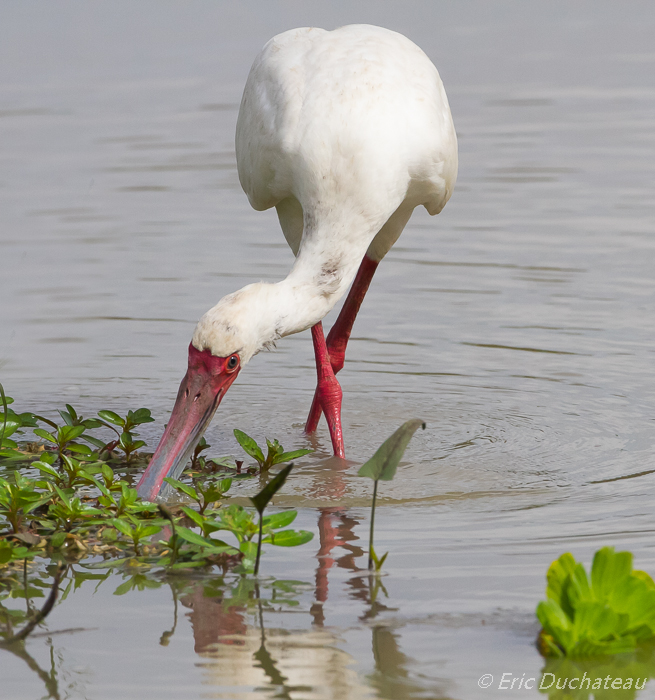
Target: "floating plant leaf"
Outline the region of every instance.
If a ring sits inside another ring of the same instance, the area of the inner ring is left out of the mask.
[[[615,552],[613,547],[604,547],[595,553],[590,579],[582,564],[576,562],[570,553],[564,554],[550,566],[547,575],[547,600],[539,602],[537,616],[542,625],[538,643],[539,649],[544,656],[560,656],[579,657],[616,654],[633,651],[641,642],[655,638],[655,584],[647,573],[632,570],[632,554],[628,552]]]

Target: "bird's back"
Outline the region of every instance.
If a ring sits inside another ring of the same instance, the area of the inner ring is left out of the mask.
[[[425,205],[430,213],[438,214],[450,197],[457,174],[457,149],[455,133],[446,95],[436,68],[422,51],[406,37],[388,30],[366,25],[350,25],[330,32],[316,28],[293,29],[271,39],[256,58],[246,83],[238,120],[236,142],[240,181],[254,209],[267,209],[292,196],[301,203],[307,227],[308,220],[358,219],[376,232],[403,201]]]

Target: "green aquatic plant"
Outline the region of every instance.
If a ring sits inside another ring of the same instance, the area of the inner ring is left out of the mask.
[[[0,539],[0,566],[15,561],[22,561],[34,557],[36,552],[18,541],[14,541],[10,539]]]
[[[42,428],[36,428],[33,430],[34,434],[50,443],[55,445],[60,466],[64,467],[64,459],[66,451],[79,454],[89,458],[92,454],[92,449],[87,445],[75,441],[82,436],[86,429],[85,425],[68,425],[58,426],[55,422],[43,417],[37,416],[38,420],[46,423],[54,430],[50,432]]]
[[[204,458],[200,457],[201,453],[211,447],[207,442],[204,436],[199,440],[194,449],[191,460],[190,470],[196,470],[204,468]],[[198,460],[203,460],[202,463]]]
[[[62,488],[72,488],[79,485],[86,485],[94,483],[95,475],[102,467],[100,462],[88,463],[84,463],[67,455],[61,454],[60,470],[58,471],[52,466],[56,460],[55,454],[43,452],[39,460],[32,463],[31,467],[39,470],[49,482],[57,485]]]
[[[85,565],[90,569],[118,569],[136,566],[143,572],[217,566],[243,574],[258,570],[262,544],[293,546],[309,541],[313,533],[288,529],[298,514],[294,510],[264,516],[264,509],[283,482],[290,468],[274,478],[252,501],[257,512],[235,505],[222,504],[234,479],[252,477],[240,472],[240,462],[233,465],[224,459],[192,476],[191,483],[168,479],[171,485],[194,501],[194,507],[175,505],[161,518],[157,506],[141,500],[130,482],[106,461],[125,465],[145,443],[136,439],[135,427],[153,420],[148,409],[129,411],[125,417],[108,410],[98,411],[98,418],[85,418],[69,403],[59,413],[64,424],[32,414],[17,414],[9,408],[11,401],[0,388],[3,412],[0,416],[1,467],[13,458],[13,450],[24,460],[39,455],[31,464],[29,476],[12,466],[9,475],[0,477],[0,586],[22,560],[63,556],[69,561],[81,561],[91,557],[101,557]],[[24,427],[36,428],[36,434],[46,442],[45,446],[28,446],[24,451],[9,437]],[[305,455],[309,450],[285,453],[277,441],[268,441],[269,453],[262,463],[268,466],[291,457]],[[110,427],[116,435],[110,443],[91,436],[87,432]],[[231,533],[237,541],[229,544],[215,536],[220,531]],[[195,453],[197,467],[205,458],[200,454],[210,447],[204,442]],[[170,522],[163,539],[155,537],[166,525],[165,519]],[[213,471],[227,471],[229,475],[211,475]],[[120,460],[113,453],[118,450],[124,453]],[[45,424],[48,430],[38,427],[37,420]]]
[[[220,480],[207,479],[203,481],[198,479],[194,480],[192,485],[187,484],[167,476],[164,481],[171,485],[177,491],[186,495],[198,504],[200,514],[202,515],[208,507],[224,499],[227,492],[230,488],[232,483],[232,479],[228,477]]]
[[[536,613],[542,627],[538,640],[539,651],[546,657],[585,657],[609,655],[630,652],[642,643],[655,638],[655,583],[647,573],[632,569],[632,552],[615,552],[613,547],[604,547],[595,553],[589,578],[583,565],[577,562],[570,553],[565,553],[550,565],[547,574],[546,600],[539,603]]]
[[[37,426],[36,420],[34,415],[30,413],[17,414],[12,410],[7,407],[14,402],[13,398],[6,396],[2,385],[0,382],[0,403],[3,409],[0,415],[0,457],[5,458],[20,458],[24,456],[18,451],[18,444],[10,436],[23,433],[21,428],[33,428]]]
[[[289,452],[285,452],[277,439],[273,441],[266,439],[267,447],[267,454],[265,457],[263,452],[255,440],[242,431],[235,429],[234,432],[235,437],[240,445],[247,454],[255,459],[259,466],[261,471],[268,471],[273,465],[292,461],[313,452],[311,449],[301,449]]]
[[[13,471],[14,484],[8,480],[0,478],[0,515],[5,517],[10,525],[14,534],[20,533],[23,529],[23,524],[26,517],[36,509],[51,500],[53,494],[38,491],[35,482],[23,476],[17,471]]]
[[[397,467],[411,438],[419,427],[425,428],[425,423],[419,419],[414,419],[404,423],[381,445],[371,459],[364,464],[358,472],[359,476],[371,478],[374,482],[374,487],[372,501],[369,540],[369,548],[368,569],[379,571],[387,558],[388,552],[378,558],[373,546],[375,512],[378,481],[392,481],[395,475]]]
[[[139,547],[142,539],[155,535],[161,531],[161,526],[142,522],[133,516],[127,515],[121,518],[116,518],[111,522],[115,528],[125,536],[132,540],[134,551],[137,556],[139,555]]]
[[[298,531],[282,529],[291,524],[297,516],[297,511],[293,510],[262,516],[263,510],[259,514],[259,521],[255,523],[254,514],[240,505],[233,504],[218,511],[214,520],[209,523],[212,530],[223,530],[232,533],[238,542],[238,551],[244,556],[243,571],[255,570],[256,575],[259,570],[258,563],[261,556],[261,544],[271,544],[277,546],[299,546],[313,539],[313,533],[302,530]],[[260,507],[268,494],[265,494],[258,502]],[[251,499],[253,503],[262,492]],[[253,541],[255,536],[259,537],[256,545]],[[280,487],[281,483],[274,485]]]
[[[116,433],[117,439],[103,445],[100,441],[94,439],[93,444],[97,447],[108,451],[119,450],[125,454],[127,464],[130,464],[133,454],[142,447],[147,446],[144,440],[134,440],[139,435],[133,430],[140,425],[155,421],[148,408],[140,408],[135,411],[129,410],[126,416],[122,417],[113,411],[107,410],[102,410],[97,413],[102,420],[102,425],[111,429]],[[117,427],[121,428],[120,432]]]
[[[100,419],[92,418],[83,419],[70,404],[66,404],[66,410],[57,410],[64,421],[63,427],[45,417],[39,415],[35,416],[36,420],[46,423],[53,430],[50,432],[42,428],[34,428],[34,434],[55,446],[61,467],[66,453],[74,453],[91,459],[95,454],[88,445],[80,443],[77,439],[82,439],[96,448],[95,456],[99,458],[108,456],[114,450],[122,451],[125,455],[127,464],[129,464],[135,452],[146,445],[145,441],[134,439],[138,434],[134,432],[134,428],[142,424],[154,421],[149,409],[141,408],[136,411],[130,410],[125,418],[109,410],[102,410],[98,412]],[[86,431],[104,427],[116,432],[116,439],[107,442],[90,435]]]
[[[49,518],[55,520],[57,524],[67,532],[71,530],[76,523],[88,521],[102,515],[102,511],[84,502],[77,496],[70,496],[56,485],[55,487],[59,500],[53,503],[49,506],[48,513]]]
[[[86,430],[98,428],[104,425],[103,421],[93,418],[84,419],[80,414],[79,416],[77,412],[70,404],[66,404],[66,410],[58,409],[58,412],[66,425],[73,427],[78,426],[83,426]]]
[[[290,464],[278,473],[260,492],[250,499],[255,507],[259,515],[258,537],[254,573],[256,577],[258,575],[263,535],[263,522],[264,518],[263,514],[266,507],[275,494],[284,484],[294,465]],[[269,446],[269,455],[270,453],[270,443],[267,439]]]

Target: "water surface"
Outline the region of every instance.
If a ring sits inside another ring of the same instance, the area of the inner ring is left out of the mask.
[[[381,265],[357,322],[342,374],[347,465],[334,464],[324,424],[313,442],[301,435],[316,380],[309,333],[293,336],[253,360],[232,388],[207,436],[215,454],[237,453],[232,428],[279,439],[288,449],[310,444],[318,453],[303,460],[275,505],[299,507],[299,525],[316,533],[315,541],[296,550],[266,553],[266,574],[302,582],[293,611],[225,610],[198,585],[179,593],[177,629],[166,647],[158,642],[173,620],[173,587],[110,595],[124,580],[117,574],[96,590],[89,581],[51,613],[47,630],[85,630],[32,638],[26,648],[42,669],[56,668],[61,698],[229,698],[490,698],[503,692],[477,687],[482,674],[538,675],[544,664],[532,643],[539,628],[533,615],[550,561],[566,550],[585,560],[604,543],[634,550],[638,567],[655,572],[652,507],[654,483],[655,179],[655,13],[651,4],[477,2],[448,3],[245,2],[3,4],[0,10],[0,250],[3,302],[0,306],[0,377],[20,408],[51,414],[67,400],[84,412],[149,406],[158,420],[142,432],[154,444],[172,408],[195,321],[224,294],[253,281],[282,279],[293,261],[272,212],[252,212],[237,180],[233,136],[241,90],[254,55],[271,35],[294,26],[370,22],[401,31],[417,42],[437,64],[448,93],[460,143],[460,176],[453,199],[436,219],[417,210],[400,241]],[[388,594],[372,604],[364,568],[370,485],[355,476],[358,466],[404,419],[421,416],[429,427],[414,438],[395,481],[380,488],[379,549],[390,552],[384,582]],[[56,697],[28,667],[6,653],[0,655],[0,675],[8,698]]]

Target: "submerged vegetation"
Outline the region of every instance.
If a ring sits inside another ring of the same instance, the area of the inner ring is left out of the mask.
[[[632,552],[615,552],[613,547],[604,547],[595,553],[589,578],[583,565],[577,562],[570,553],[564,554],[551,564],[547,574],[546,600],[538,603],[537,616],[542,626],[538,641],[540,652],[547,657],[562,657],[581,658],[634,652],[640,645],[655,640],[655,584],[648,573],[632,569]]]

